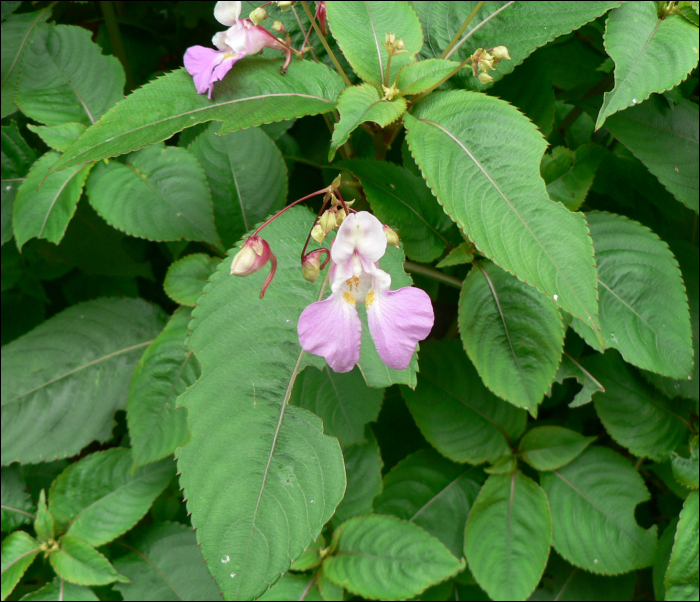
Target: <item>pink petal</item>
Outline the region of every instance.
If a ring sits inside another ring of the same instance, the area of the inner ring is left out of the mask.
[[[418,342],[428,337],[434,322],[434,314],[430,298],[423,290],[412,287],[405,287],[395,291],[383,291],[376,289],[368,294],[367,305],[368,323],[371,335],[381,359],[388,367],[401,370],[408,367]]]
[[[226,58],[225,53],[217,51],[213,49],[200,46],[192,46],[186,52],[184,58],[184,63],[187,70],[193,77],[196,89],[200,95],[208,91],[208,97],[211,98],[211,92],[213,87],[213,83],[222,79],[238,59],[236,58]]]
[[[344,300],[341,295],[333,294],[325,300],[313,303],[304,309],[298,323],[298,331],[300,343],[304,350],[324,357],[331,368],[337,372],[350,372],[360,359],[361,336],[361,323],[355,305]]]
[[[345,219],[340,227],[331,252],[333,261],[339,264],[343,264],[350,260],[355,252],[364,260],[368,262],[377,262],[386,253],[387,241],[382,224],[378,219],[368,212],[359,212],[350,215]]]
[[[216,3],[214,10],[214,16],[220,23],[226,26],[233,26],[239,18],[242,8],[242,1],[220,1]]]

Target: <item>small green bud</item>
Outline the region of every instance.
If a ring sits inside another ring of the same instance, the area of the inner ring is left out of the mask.
[[[265,9],[260,7],[251,12],[249,16],[250,20],[252,21],[254,25],[258,25],[264,20],[268,17],[268,15]]]

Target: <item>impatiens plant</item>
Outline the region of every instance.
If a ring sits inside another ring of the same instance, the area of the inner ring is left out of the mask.
[[[2,599],[20,600],[698,600],[698,272],[698,2],[629,1],[343,2],[2,2]]]

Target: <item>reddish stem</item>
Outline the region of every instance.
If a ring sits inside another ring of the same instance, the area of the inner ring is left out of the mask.
[[[299,199],[290,204],[284,208],[267,220],[260,226],[256,230],[251,236],[255,236],[266,226],[273,221],[282,214],[292,207],[301,202],[308,199],[320,194],[324,194],[328,192],[328,188],[324,188],[324,189],[317,191]]]
[[[307,236],[307,238],[301,254],[301,258],[302,264],[306,257],[306,252],[308,245],[310,241],[312,231],[314,226],[319,222],[319,218],[323,213],[327,204],[331,197],[325,200],[309,233]]]
[[[274,277],[276,271],[277,265],[277,261],[275,255],[272,253],[270,258],[271,266],[270,272],[264,283],[260,293],[260,298],[261,300],[264,296],[267,288],[271,282]]]

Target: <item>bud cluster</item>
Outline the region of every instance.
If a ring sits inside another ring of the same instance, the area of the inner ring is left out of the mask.
[[[487,84],[493,82],[493,77],[487,72],[494,69],[503,60],[511,60],[508,50],[505,46],[498,46],[485,51],[483,48],[479,48],[471,55],[471,64],[473,75],[479,79],[480,83]]]
[[[385,39],[384,46],[389,56],[393,56],[399,54],[406,53],[404,39],[396,39],[396,34],[392,33],[385,33]]]

